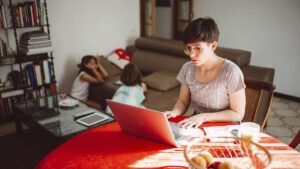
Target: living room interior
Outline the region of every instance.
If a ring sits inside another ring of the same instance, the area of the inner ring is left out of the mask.
[[[257,66],[275,68],[274,83],[276,87],[268,122],[264,132],[277,138],[284,143],[288,144],[300,129],[300,92],[299,88],[300,84],[299,76],[300,50],[299,46],[300,42],[300,1],[296,0],[287,0],[283,1],[277,0],[267,0],[263,1],[257,0],[246,1],[232,0],[219,1],[215,0],[193,0],[194,18],[209,16],[215,19],[218,24],[220,31],[218,46],[235,49],[245,50],[251,52],[251,57],[250,64]],[[57,88],[59,93],[69,93],[73,82],[78,72],[77,64],[84,55],[90,54],[94,55],[98,54],[106,56],[110,54],[116,49],[134,45],[136,39],[141,36],[140,23],[140,0],[116,0],[112,1],[106,0],[99,1],[95,0],[84,1],[76,0],[48,0],[47,4],[50,26],[50,31],[54,53],[54,67],[57,83]],[[157,36],[161,38],[172,39],[172,0],[171,6],[163,7],[157,7],[157,23],[156,32]],[[15,127],[13,122],[0,124],[0,141],[4,136],[16,134]],[[6,163],[6,156],[3,155],[3,159],[0,155],[0,165]],[[35,165],[38,161],[23,165],[23,167]],[[45,154],[37,154],[34,158],[42,158]],[[8,140],[1,142],[8,145]],[[47,150],[52,150],[50,145]],[[22,154],[19,158],[25,158]],[[18,146],[23,143],[17,142]],[[1,78],[5,76],[1,74]],[[297,149],[299,152],[299,145]]]

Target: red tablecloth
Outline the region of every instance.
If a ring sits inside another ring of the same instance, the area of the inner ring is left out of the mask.
[[[129,134],[122,132],[117,122],[114,122],[85,132],[73,138],[57,148],[40,161],[36,168],[39,169],[52,169],[56,168],[61,169],[69,169],[73,168],[80,169],[92,169],[99,168],[103,169],[120,168],[167,168],[179,168],[176,166],[187,166],[187,165],[183,157],[183,148],[175,148]],[[275,162],[274,168],[300,168],[300,153],[290,148],[285,144],[280,142],[274,138],[264,134],[261,140],[261,144],[267,148],[271,153]],[[232,123],[206,123],[201,126],[222,126]],[[176,122],[181,120],[185,117],[179,117],[172,120]]]

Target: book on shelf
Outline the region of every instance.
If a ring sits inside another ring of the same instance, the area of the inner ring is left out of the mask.
[[[38,0],[40,1],[33,1],[18,3],[18,4],[13,6],[12,9],[12,13],[15,17],[15,23],[17,27],[33,26],[37,26],[46,24],[46,17],[45,4],[43,0]],[[8,21],[8,19],[5,20]]]
[[[24,42],[38,42],[50,40],[50,38],[49,34],[41,31],[30,31],[32,32],[27,32],[22,34],[21,39]]]
[[[38,90],[31,90],[26,93],[27,98],[34,99],[43,97],[48,96],[52,95],[51,94],[50,89],[49,89],[45,87],[42,87]]]
[[[37,31],[32,31],[26,32],[22,34],[22,38],[29,39],[34,39],[44,37],[49,37],[49,35],[45,32],[39,30]]]
[[[20,42],[20,52],[27,55],[37,54],[46,53],[53,51],[49,34],[42,31],[30,31],[32,32],[27,32],[23,34],[22,34]]]
[[[40,12],[40,22],[43,26],[44,25],[47,23],[46,16],[46,15],[45,0],[39,0],[41,1],[37,1],[39,2]]]
[[[37,41],[44,41],[49,40],[49,35],[45,36],[34,37],[26,38],[22,37],[21,39],[24,41],[36,42]]]
[[[0,64],[11,64],[15,63],[15,57],[0,57]]]
[[[1,5],[0,8],[0,27],[3,28],[10,28],[12,25],[11,21],[11,17],[9,9],[10,8],[6,5]]]
[[[5,86],[1,85],[0,88],[0,92],[11,89],[13,89],[13,86]]]
[[[14,90],[15,89],[17,89],[22,88],[23,84],[22,86],[22,76],[20,71],[16,70],[12,70],[9,74],[8,72],[7,79],[10,79],[12,82]]]
[[[51,40],[50,39],[44,40],[25,40],[21,39],[20,42],[20,44],[25,45],[41,45],[44,44],[42,45],[47,44],[51,44]]]
[[[37,36],[28,37],[26,36],[22,36],[21,39],[25,41],[30,41],[34,42],[35,41],[39,41],[48,40],[50,38],[48,34],[47,35]]]
[[[52,52],[53,51],[53,47],[51,46],[49,47],[38,48],[32,49],[28,49],[20,48],[20,52],[27,55],[39,54]]]
[[[9,47],[7,43],[5,43],[1,37],[0,40],[0,58],[4,57],[11,54],[11,49]]]
[[[9,98],[0,98],[0,118],[2,119],[6,119],[12,117],[12,106],[8,105],[11,104],[11,99]]]
[[[26,84],[27,87],[31,87],[35,88],[44,84],[50,84],[52,81],[51,67],[51,63],[48,62],[50,61],[45,60],[39,63],[29,64],[25,66],[25,79],[23,80]]]
[[[32,87],[36,87],[37,85],[36,77],[35,75],[35,71],[32,64],[29,64],[25,66],[25,70],[27,73],[27,82],[26,80],[24,81],[28,83],[26,85],[27,87],[31,86]]]
[[[20,44],[20,48],[29,49],[33,49],[47,47],[51,47],[52,45],[51,46],[51,41],[49,40],[50,41],[43,43],[45,42],[41,43],[37,43],[29,45],[30,44],[25,44],[21,42]]]
[[[16,89],[18,90],[13,90],[1,93],[1,98],[6,98],[10,97],[17,96],[24,94],[24,93],[23,89]]]
[[[51,74],[49,73],[51,73],[49,69],[50,69],[49,62],[46,60],[44,60],[43,63],[44,81],[45,84],[49,84],[51,82],[50,78],[51,80]]]
[[[21,102],[22,102],[26,99],[25,98],[23,94],[19,95],[5,98],[0,97],[0,121],[3,120],[12,119],[13,117],[13,108],[12,108],[14,104]]]
[[[37,85],[40,86],[43,84],[42,77],[41,69],[40,65],[36,64],[37,65],[34,65],[36,75]]]

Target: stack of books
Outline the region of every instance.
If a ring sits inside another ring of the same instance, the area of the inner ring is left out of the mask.
[[[53,51],[53,50],[50,38],[48,34],[44,32],[40,31],[31,31],[33,32],[28,32],[24,33],[21,37],[20,44],[20,52],[27,55],[39,54],[43,53],[47,53]]]

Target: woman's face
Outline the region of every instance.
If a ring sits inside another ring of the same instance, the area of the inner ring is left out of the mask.
[[[197,41],[198,42],[189,43],[187,44],[187,48],[185,51],[186,54],[188,55],[195,66],[200,66],[204,64],[210,57],[213,53],[213,43],[209,43],[200,41],[201,42]]]

